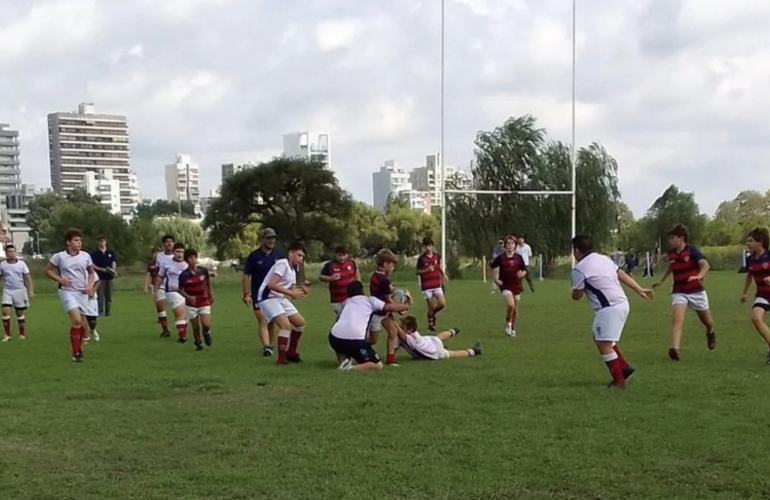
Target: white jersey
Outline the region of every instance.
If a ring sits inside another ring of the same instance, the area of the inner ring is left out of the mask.
[[[343,307],[339,317],[331,329],[331,334],[335,337],[340,339],[355,340],[365,340],[368,334],[371,320],[374,314],[383,310],[385,303],[376,297],[368,297],[364,295],[359,295],[347,299]]]
[[[532,255],[532,251],[531,246],[525,243],[525,244],[517,246],[515,250],[516,254],[520,255],[524,263],[528,268]]]
[[[12,263],[7,260],[0,263],[0,274],[4,281],[4,290],[17,290],[25,288],[24,276],[29,274],[29,269],[25,262],[18,259]]]
[[[438,343],[435,341],[436,337],[432,336],[423,336],[418,332],[414,332],[406,335],[407,346],[412,350],[420,353],[425,357],[432,359],[439,359],[439,352]]]
[[[179,286],[179,276],[189,267],[186,261],[177,261],[172,259],[171,261],[166,260],[161,264],[159,266],[158,276],[162,279],[161,285],[161,289],[166,292],[178,292]]]
[[[156,254],[156,264],[159,270],[165,265],[170,265],[174,258],[174,253],[168,254],[162,253]]]
[[[592,308],[596,311],[623,303],[628,301],[618,277],[618,267],[609,257],[595,253],[590,253],[577,263],[572,274],[572,290],[583,290]]]
[[[70,281],[69,285],[65,287],[60,285],[60,289],[69,291],[82,292],[86,291],[88,280],[88,268],[94,266],[91,257],[87,252],[79,251],[77,254],[73,255],[64,250],[53,255],[50,260],[51,265],[56,268],[60,277]]]
[[[284,298],[283,294],[270,290],[267,286],[273,275],[276,275],[280,277],[278,285],[286,289],[289,289],[296,284],[296,270],[290,265],[288,259],[284,258],[276,261],[268,272],[259,289],[258,302],[272,298]]]

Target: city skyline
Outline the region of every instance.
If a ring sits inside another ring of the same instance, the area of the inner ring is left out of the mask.
[[[293,130],[325,130],[334,138],[333,167],[343,187],[360,200],[371,200],[371,174],[385,159],[396,158],[404,165],[418,165],[427,151],[439,151],[440,2],[306,2],[287,0],[281,10],[267,8],[265,3],[210,0],[117,3],[100,0],[10,0],[0,21],[1,63],[11,78],[0,80],[0,93],[11,97],[0,102],[0,120],[20,131],[24,145],[24,182],[48,186],[46,114],[82,101],[97,103],[103,112],[125,114],[131,123],[131,163],[139,178],[144,196],[163,197],[163,166],[179,150],[191,154],[202,169],[201,192],[217,187],[222,163],[263,162],[281,153],[280,135]],[[642,0],[632,3],[601,0],[577,3],[577,145],[601,142],[618,161],[622,197],[639,216],[670,183],[695,193],[703,211],[711,214],[721,200],[733,198],[739,191],[770,185],[770,172],[763,168],[770,146],[755,138],[770,134],[770,126],[764,120],[770,101],[764,90],[770,52],[764,39],[770,4],[741,0],[726,5],[715,0]],[[501,125],[507,117],[531,113],[555,140],[569,141],[571,98],[571,0],[532,2],[521,0],[446,0],[446,164],[465,165],[472,157],[475,133]],[[754,183],[734,174],[734,165],[759,172]]]

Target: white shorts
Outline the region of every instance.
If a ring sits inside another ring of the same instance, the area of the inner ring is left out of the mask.
[[[769,301],[765,299],[760,297],[756,297],[754,302],[752,308],[760,308],[766,311],[770,311],[770,303]]]
[[[371,332],[378,332],[383,329],[382,322],[387,316],[383,316],[374,314],[371,319],[369,330]]]
[[[592,328],[594,340],[604,342],[617,342],[619,341],[630,310],[628,302],[619,304],[601,309],[596,312]]]
[[[281,315],[291,316],[299,312],[289,299],[282,297],[280,298],[269,298],[259,302],[259,306],[267,321],[271,322]]]
[[[157,302],[164,301],[166,301],[166,293],[164,289],[163,288],[159,288],[155,297]]]
[[[336,318],[340,318],[339,317],[344,306],[345,302],[340,302],[338,303],[331,303],[331,308],[334,313]]]
[[[435,336],[426,337],[435,344],[437,352],[437,360],[446,359],[450,357],[449,351],[444,348],[443,342],[441,339]]]
[[[519,302],[521,298],[520,294],[518,294],[514,295],[512,291],[508,290],[502,290],[501,293],[502,297],[513,296],[515,302]]]
[[[86,300],[86,305],[85,310],[83,314],[89,317],[95,317],[99,316],[98,299],[98,294],[94,294],[94,297],[92,298],[85,294]]]
[[[421,291],[422,297],[427,300],[434,296],[443,296],[444,294],[443,289],[439,287],[440,288],[435,288]]]
[[[696,311],[709,311],[709,302],[707,294],[704,290],[699,292],[688,294],[676,293],[672,294],[672,305],[685,304],[690,308]]]
[[[4,289],[3,294],[2,305],[6,308],[11,306],[18,310],[22,310],[29,307],[29,301],[26,288],[12,290]]]
[[[185,304],[185,299],[180,293],[171,291],[172,292],[166,292],[164,297],[166,301],[168,306],[173,310]]]
[[[211,315],[211,306],[197,307],[186,306],[186,316],[188,320],[195,319],[202,315]]]
[[[72,310],[77,309],[82,314],[86,314],[87,308],[88,310],[87,304],[89,297],[85,294],[81,292],[68,290],[59,289],[58,292],[60,300],[65,311],[68,313]]]

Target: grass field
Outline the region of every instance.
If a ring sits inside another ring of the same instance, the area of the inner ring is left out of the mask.
[[[717,272],[707,282],[718,333],[718,350],[708,352],[703,332],[693,315],[686,324],[681,363],[668,361],[669,296],[663,291],[653,303],[632,299],[632,313],[621,346],[638,371],[625,390],[607,390],[608,375],[591,342],[588,304],[570,301],[567,281],[545,281],[534,294],[524,293],[517,340],[504,338],[501,298],[479,281],[450,282],[448,311],[439,318],[439,326],[460,326],[464,331],[447,345],[462,349],[480,340],[486,349],[481,357],[432,363],[403,360],[401,367],[365,374],[336,372],[326,337],[332,319],[325,290],[319,286],[299,308],[309,321],[302,343],[303,365],[278,367],[259,353],[254,321],[231,277],[218,284],[213,323],[214,346],[201,352],[158,337],[150,298],[134,290],[136,283],[122,283],[115,297],[113,317],[101,319],[102,343],[86,346],[84,365],[71,363],[65,319],[52,286],[38,281],[39,293],[28,315],[29,339],[0,344],[3,374],[0,392],[0,499],[8,499],[448,499],[729,499],[770,497],[769,366],[764,365],[766,350],[748,320],[748,307],[738,304],[743,276]],[[416,292],[413,278],[401,284]],[[424,306],[417,304],[418,317],[424,322]]]

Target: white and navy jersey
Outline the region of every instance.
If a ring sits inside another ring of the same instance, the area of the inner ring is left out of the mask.
[[[170,265],[174,258],[174,253],[168,254],[164,253],[160,253],[156,255],[156,264],[159,269],[165,265]]]
[[[0,274],[4,281],[4,290],[17,290],[25,288],[24,276],[29,274],[29,269],[25,262],[18,259],[12,263],[7,260],[0,263]]]
[[[423,336],[418,332],[414,332],[406,335],[406,344],[409,349],[418,353],[418,357],[421,357],[435,360],[439,359],[438,346],[437,342],[435,340],[436,336]]]
[[[368,334],[372,317],[374,313],[382,311],[385,306],[384,302],[374,297],[368,297],[364,295],[359,295],[347,299],[343,307],[339,317],[331,329],[331,334],[338,339],[355,340],[365,340]]]
[[[88,269],[93,266],[91,256],[86,252],[80,251],[76,254],[72,255],[66,251],[62,251],[53,255],[50,260],[51,265],[56,268],[60,277],[70,281],[70,285],[65,287],[60,285],[59,288],[63,290],[82,292],[86,291],[88,280]]]
[[[268,288],[268,284],[272,277],[276,275],[280,277],[278,285],[286,289],[289,289],[296,284],[296,270],[290,265],[288,259],[284,258],[276,261],[268,272],[261,285],[259,291],[259,297],[258,302],[272,298],[282,298],[283,294],[273,291]]]
[[[172,259],[171,261],[165,261],[159,268],[158,276],[161,278],[161,289],[166,292],[178,292],[179,288],[179,276],[189,267],[186,261],[177,261]]]
[[[590,253],[577,263],[572,274],[572,290],[583,290],[592,308],[598,310],[620,304],[628,301],[618,277],[618,267],[609,257],[595,253]]]

